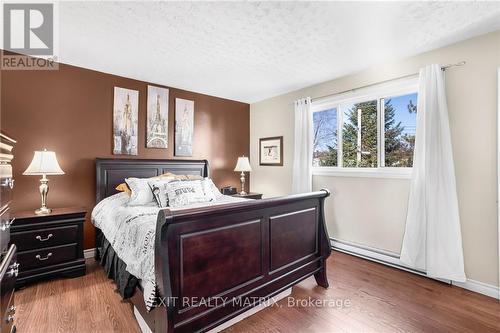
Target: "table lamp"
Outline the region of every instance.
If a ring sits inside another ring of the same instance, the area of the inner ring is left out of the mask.
[[[35,151],[33,158],[30,164],[27,169],[23,173],[23,175],[42,175],[40,182],[39,190],[41,197],[42,205],[39,209],[35,210],[35,214],[39,215],[50,214],[52,210],[46,206],[47,201],[47,197],[49,189],[47,175],[61,175],[65,173],[60,167],[57,160],[55,152],[44,149],[43,151]]]
[[[238,158],[236,166],[234,170],[234,171],[239,172],[241,172],[241,178],[240,176],[241,186],[241,190],[240,195],[246,195],[245,188],[245,172],[249,172],[252,171],[249,161],[248,157],[243,156]]]

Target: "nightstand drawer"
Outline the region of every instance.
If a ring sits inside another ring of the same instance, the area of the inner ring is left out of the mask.
[[[52,247],[20,252],[18,252],[17,259],[20,265],[20,271],[23,272],[32,269],[44,267],[69,261],[73,260],[77,258],[77,243]]]
[[[19,251],[23,251],[32,249],[36,249],[71,243],[75,242],[78,231],[78,224],[69,226],[50,228],[36,230],[32,231],[16,232],[11,233],[11,243],[15,243]]]

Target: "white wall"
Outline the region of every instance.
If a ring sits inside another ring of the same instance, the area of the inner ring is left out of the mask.
[[[358,73],[252,104],[250,110],[252,179],[250,190],[263,193],[266,197],[289,194],[291,190],[293,151],[293,100],[308,96],[315,98],[418,72],[419,68],[429,63],[449,64],[464,60],[468,63],[462,67],[452,68],[446,72],[447,91],[462,229],[466,273],[468,278],[492,285],[498,285],[499,260],[498,253],[497,207],[496,142],[497,69],[500,65],[500,31],[498,31],[400,61],[380,65]],[[313,189],[328,188],[334,193],[327,203],[326,215],[329,234],[333,237],[393,252],[399,253],[403,236],[409,186],[409,180],[392,179],[358,178],[315,176],[313,180]],[[284,135],[284,167],[262,167],[258,165],[258,138]]]

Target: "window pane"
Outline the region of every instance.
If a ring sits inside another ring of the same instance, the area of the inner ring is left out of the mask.
[[[377,167],[377,101],[373,100],[354,104],[346,105],[344,109],[343,135],[343,167]]]
[[[417,93],[407,95],[385,98],[385,108],[384,110],[385,116],[384,122],[385,126],[385,167],[412,167],[413,163],[413,154],[416,130]]]
[[[313,113],[313,125],[314,123],[313,132],[313,166],[337,166],[337,109],[335,108],[330,109]]]

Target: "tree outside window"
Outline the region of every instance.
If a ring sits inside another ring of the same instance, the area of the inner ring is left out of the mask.
[[[349,168],[406,167],[412,167],[416,128],[417,93],[410,93],[405,95],[386,97],[349,104],[343,104],[324,110],[318,111],[313,114],[314,131],[313,166],[339,166],[340,154],[342,158],[340,167]],[[338,127],[338,109],[342,114],[342,124]],[[341,128],[341,133],[337,133],[337,128]],[[383,112],[379,112],[379,108],[383,108]],[[384,120],[379,121],[382,115]]]

